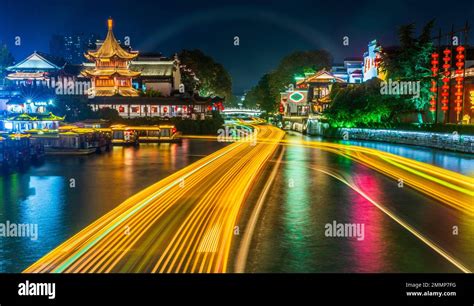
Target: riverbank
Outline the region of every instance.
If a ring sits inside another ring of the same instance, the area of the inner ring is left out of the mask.
[[[327,123],[313,122],[308,122],[307,129],[308,135],[347,140],[363,140],[401,144],[421,146],[452,151],[466,153],[474,154],[474,135],[462,133],[455,131],[450,133],[446,132],[416,131],[389,129],[350,128],[331,128]]]

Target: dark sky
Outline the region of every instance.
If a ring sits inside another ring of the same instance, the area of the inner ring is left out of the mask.
[[[115,22],[114,32],[119,39],[129,35],[133,49],[143,52],[157,51],[169,56],[184,48],[199,48],[223,64],[232,75],[235,93],[239,93],[253,86],[263,74],[274,68],[282,57],[296,50],[326,49],[332,53],[337,62],[347,56],[362,56],[368,42],[376,38],[384,45],[396,44],[396,31],[399,25],[415,22],[420,26],[432,18],[436,18],[437,26],[449,31],[453,23],[461,28],[467,20],[474,22],[474,1],[365,1],[361,0],[345,1],[307,1],[251,0],[231,1],[199,0],[191,1],[183,0],[151,1],[129,0],[62,1],[46,0],[1,0],[0,19],[0,40],[7,43],[16,59],[20,60],[35,50],[49,52],[49,40],[52,34],[66,34],[76,32],[106,34],[106,19],[111,15]],[[22,38],[21,47],[13,44],[15,35]],[[342,44],[344,35],[349,37],[349,47]],[[233,45],[235,35],[240,37],[240,46]],[[447,3],[456,5],[446,8]]]

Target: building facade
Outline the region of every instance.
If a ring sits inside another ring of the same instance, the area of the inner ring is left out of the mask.
[[[84,53],[88,50],[94,48],[97,39],[97,35],[93,34],[75,33],[76,34],[62,35],[53,35],[50,40],[49,47],[49,54],[56,57],[62,58],[66,61],[71,64],[81,64],[84,60]]]
[[[363,62],[361,58],[346,58],[342,64],[334,64],[330,72],[335,76],[343,80],[347,83],[353,84],[362,83],[363,81]]]
[[[331,101],[330,97],[330,93],[334,84],[337,83],[344,86],[348,83],[343,79],[336,76],[330,72],[323,69],[313,74],[309,74],[302,78],[297,80],[294,88],[292,88],[280,94],[280,113],[286,116],[307,116],[311,114],[318,114],[323,112],[329,105]]]

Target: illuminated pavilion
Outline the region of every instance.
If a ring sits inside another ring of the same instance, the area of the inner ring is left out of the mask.
[[[296,81],[295,88],[281,93],[281,97],[280,104],[282,108],[282,113],[288,116],[307,116],[311,113],[322,113],[329,105],[331,101],[330,94],[333,84],[337,83],[347,85],[346,81],[323,69],[315,73],[309,73],[303,77],[295,77]]]
[[[94,67],[89,69],[85,69],[80,73],[87,77],[91,78],[92,87],[96,96],[114,96],[116,95],[128,97],[134,97],[139,96],[139,92],[132,87],[132,79],[139,76],[140,72],[130,70],[130,62],[138,56],[138,51],[127,51],[122,48],[116,39],[113,33],[113,22],[110,18],[108,21],[108,32],[106,38],[100,48],[94,51],[90,50],[85,55],[88,60],[95,63]]]

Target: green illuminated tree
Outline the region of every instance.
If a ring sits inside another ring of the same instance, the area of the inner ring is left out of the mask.
[[[283,58],[276,69],[270,73],[265,74],[260,80],[257,85],[250,90],[247,95],[244,104],[249,105],[256,105],[268,112],[273,112],[277,110],[279,102],[280,92],[285,90],[290,84],[294,84],[294,77],[297,75],[303,75],[306,73],[313,73],[324,68],[329,70],[332,62],[332,57],[326,50],[313,50],[311,51],[297,51]]]
[[[395,118],[399,113],[410,111],[414,111],[418,112],[420,124],[422,121],[421,112],[425,111],[429,103],[430,91],[431,83],[430,56],[433,51],[433,44],[431,40],[431,34],[434,24],[434,19],[425,25],[417,38],[415,35],[415,24],[410,24],[400,27],[398,34],[399,34],[400,47],[390,52],[383,52],[382,56],[381,69],[386,72],[387,79],[399,81],[420,81],[420,93],[419,97],[411,96],[402,96],[394,97],[391,118]]]
[[[380,94],[380,84],[381,80],[374,78],[362,84],[341,88],[335,83],[331,95],[333,101],[331,105],[324,113],[326,117],[334,127],[353,127],[386,121],[390,115],[392,110],[392,100],[387,96]]]

